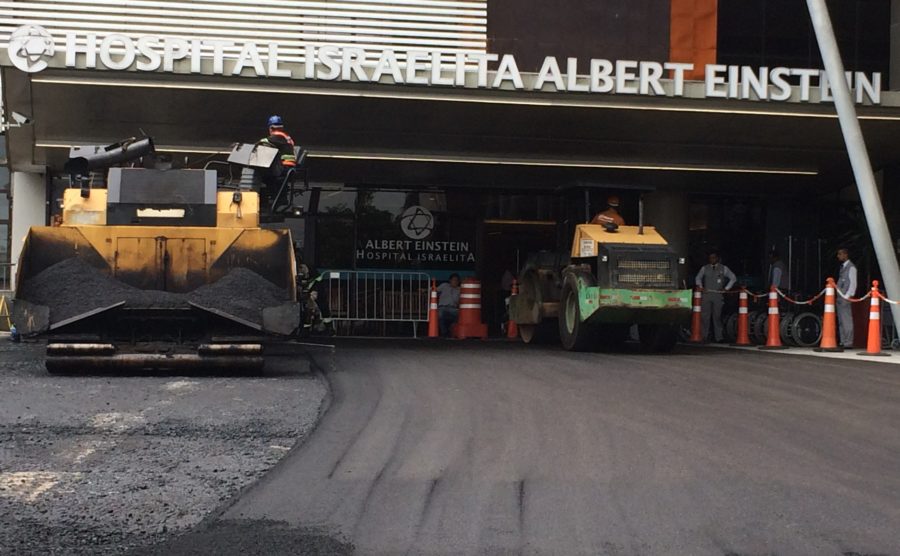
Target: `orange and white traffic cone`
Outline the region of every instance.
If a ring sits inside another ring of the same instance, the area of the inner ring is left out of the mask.
[[[758,348],[764,350],[773,350],[788,349],[781,343],[780,332],[780,314],[778,304],[778,292],[776,287],[772,286],[769,293],[768,302],[768,332],[766,345]]]
[[[880,293],[878,290],[879,281],[875,280],[871,292],[871,303],[870,307],[867,346],[866,351],[858,354],[864,356],[889,356],[892,355],[881,351],[882,340],[881,335],[880,300]]]
[[[438,305],[438,294],[436,286],[436,281],[432,279],[432,285],[430,295],[429,313],[428,322],[428,338],[438,338],[440,335],[439,316]]]
[[[507,338],[517,338],[519,334],[517,324],[510,316],[507,323]],[[512,285],[510,300],[510,307],[512,304],[512,298],[518,295],[518,285],[517,280],[514,279]]]
[[[693,294],[692,316],[691,335],[689,341],[691,343],[703,343],[702,316],[702,291],[700,287],[695,287]]]
[[[739,303],[737,325],[737,339],[734,346],[751,346],[752,343],[749,337],[749,296],[747,290],[742,288],[739,295]]]
[[[814,349],[814,351],[821,352],[841,352],[844,350],[838,345],[837,338],[836,297],[836,285],[833,278],[829,277],[826,282],[824,307],[824,311],[822,325],[822,336],[819,347]]]
[[[461,285],[460,303],[458,320],[453,329],[453,336],[458,339],[474,338],[487,339],[487,326],[481,321],[481,284],[479,280],[472,278],[465,278]]]

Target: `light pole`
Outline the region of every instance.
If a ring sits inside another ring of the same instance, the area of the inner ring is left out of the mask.
[[[844,69],[830,17],[825,0],[806,0],[829,82],[833,91],[833,97],[869,230],[888,296],[894,299],[900,299],[900,269],[876,184],[873,171],[849,87],[845,77]],[[900,330],[900,310],[892,312],[896,328]]]

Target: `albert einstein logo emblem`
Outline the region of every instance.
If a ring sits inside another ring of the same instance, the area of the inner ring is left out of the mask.
[[[434,218],[432,213],[427,209],[421,206],[411,206],[404,211],[400,218],[400,225],[402,230],[407,237],[414,240],[421,240],[430,236],[434,229]]]
[[[47,30],[37,25],[25,25],[16,29],[9,38],[8,53],[10,60],[15,67],[25,72],[32,73],[40,72],[48,67],[48,63],[45,58],[53,56],[55,52],[53,38]]]

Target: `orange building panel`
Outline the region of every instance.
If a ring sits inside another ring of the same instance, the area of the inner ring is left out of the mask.
[[[717,36],[718,0],[671,0],[670,62],[694,63],[694,71],[686,73],[686,79],[704,80],[706,64],[716,64],[717,52]]]

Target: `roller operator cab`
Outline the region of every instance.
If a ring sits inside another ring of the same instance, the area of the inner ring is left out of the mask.
[[[679,259],[662,236],[653,227],[623,226],[619,227],[584,224],[577,226],[570,253],[543,253],[531,256],[520,274],[519,294],[511,299],[510,314],[526,344],[558,337],[566,350],[582,351],[625,342],[632,325],[637,325],[641,343],[649,351],[669,351],[675,346],[679,327],[687,325],[691,314],[692,291],[678,288]]]
[[[214,170],[156,170],[137,168],[111,168],[105,189],[72,188],[65,190],[61,226],[33,227],[27,236],[18,267],[14,322],[24,335],[47,338],[47,368],[52,371],[88,370],[97,368],[148,369],[190,369],[263,368],[263,345],[295,333],[300,317],[296,286],[296,264],[290,230],[260,228],[258,194],[252,191],[218,191]]]

